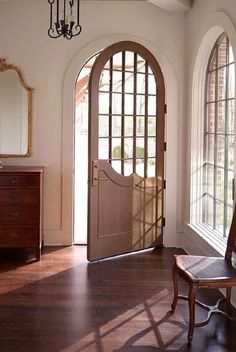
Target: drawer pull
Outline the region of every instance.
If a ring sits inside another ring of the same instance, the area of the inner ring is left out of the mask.
[[[11,212],[10,215],[14,217],[17,217],[21,214],[18,212]]]
[[[18,233],[14,232],[10,232],[9,235],[10,238],[17,238],[18,237]]]
[[[17,184],[21,181],[17,178],[12,178],[11,180],[11,184]]]

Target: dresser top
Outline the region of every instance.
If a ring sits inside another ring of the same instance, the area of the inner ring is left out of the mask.
[[[44,171],[44,167],[42,166],[2,166],[0,169],[0,173],[15,172],[42,172]]]

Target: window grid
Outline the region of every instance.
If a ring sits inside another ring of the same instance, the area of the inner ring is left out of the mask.
[[[136,173],[144,177],[149,177],[156,176],[157,170],[157,154],[156,156],[157,144],[156,140],[157,132],[157,88],[156,81],[152,80],[154,76],[147,61],[141,58],[143,72],[140,71],[140,57],[137,53],[133,53],[133,70],[127,70],[126,51],[121,51],[120,62],[115,64],[114,55],[107,63],[101,74],[99,93],[99,97],[104,96],[99,101],[99,159],[107,160],[121,175],[127,175],[127,168],[130,173]],[[132,119],[132,129],[127,130],[127,121]],[[126,83],[131,78],[131,86],[127,89]],[[109,102],[109,109],[105,107],[103,100]],[[119,75],[115,77],[113,72],[119,72]],[[130,168],[126,167],[129,162]],[[103,130],[100,130],[103,124]],[[110,122],[107,124],[106,119]]]
[[[220,233],[224,237],[228,236],[229,218],[232,213],[232,202],[230,203],[228,198],[229,194],[228,188],[231,181],[229,175],[232,170],[229,164],[229,142],[234,134],[228,132],[234,130],[234,122],[232,118],[229,122],[229,102],[235,99],[229,96],[229,71],[235,63],[229,60],[229,51],[230,49],[229,40],[225,32],[218,39],[213,49],[209,62],[206,76],[205,103],[204,146],[204,173],[203,206],[203,214],[202,221],[213,229]],[[214,137],[213,148],[210,145],[210,137]],[[210,157],[210,149],[213,154],[213,163]],[[213,186],[209,183],[209,179],[213,180]],[[224,132],[219,132],[220,126]],[[213,177],[210,170],[213,170]],[[211,110],[214,105],[214,111]],[[220,109],[222,104],[222,112]],[[222,58],[224,61],[222,64]],[[221,178],[223,175],[223,181]]]

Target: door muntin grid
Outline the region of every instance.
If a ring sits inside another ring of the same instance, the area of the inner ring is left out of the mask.
[[[218,39],[215,44],[211,54],[206,74],[205,111],[204,144],[204,182],[203,205],[203,223],[220,234],[222,237],[227,237],[232,218],[233,206],[233,186],[234,172],[233,168],[234,162],[234,133],[235,123],[234,119],[235,113],[235,66],[232,48],[225,32]]]
[[[118,173],[125,176],[135,173],[142,177],[155,177],[157,173],[157,125],[156,121],[157,115],[157,86],[155,77],[147,61],[135,52],[129,51],[121,51],[112,56],[104,66],[100,77],[99,88],[98,158],[109,162]]]

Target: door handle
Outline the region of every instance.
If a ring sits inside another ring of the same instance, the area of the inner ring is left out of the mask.
[[[99,173],[98,160],[94,160],[92,163],[92,186],[96,187],[97,186],[98,186],[99,181],[106,181],[109,179],[106,177],[99,177]]]
[[[98,160],[93,160],[92,163],[92,186],[98,186],[98,173],[99,169],[98,168]]]

